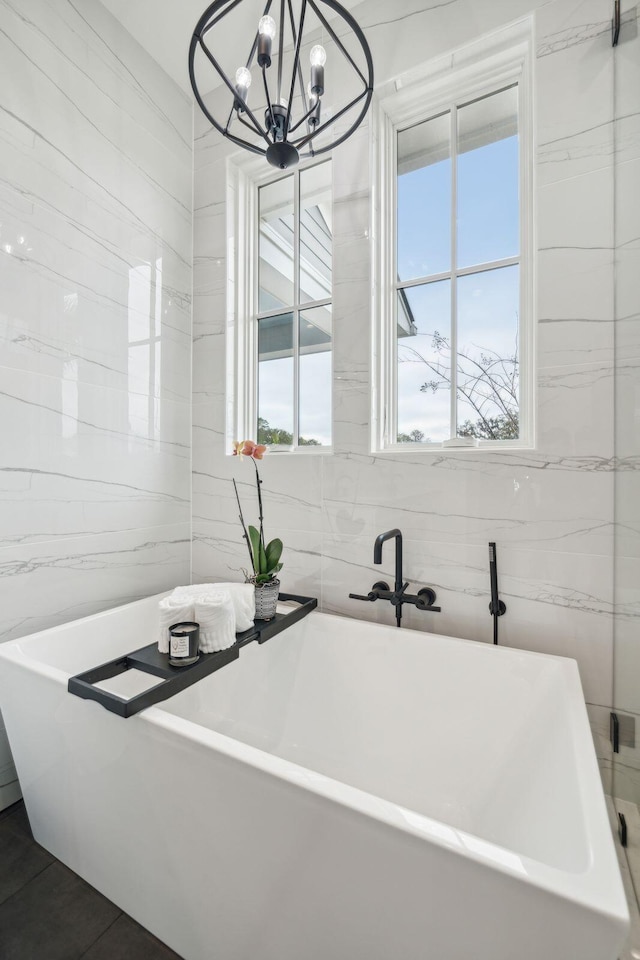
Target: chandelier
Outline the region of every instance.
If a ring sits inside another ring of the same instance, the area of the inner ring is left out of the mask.
[[[373,94],[373,65],[369,46],[354,17],[335,0],[266,0],[217,0],[206,9],[194,29],[189,51],[190,80],[197,102],[213,126],[231,142],[256,154],[262,154],[272,166],[285,170],[303,159],[329,151],[352,135],[366,115]],[[327,102],[322,116],[327,56],[324,43],[329,46],[331,59],[327,69]],[[238,35],[247,37],[246,49],[241,58],[236,52]],[[205,97],[201,90],[211,89],[213,78],[222,83],[222,88]],[[339,120],[350,124],[345,131]]]

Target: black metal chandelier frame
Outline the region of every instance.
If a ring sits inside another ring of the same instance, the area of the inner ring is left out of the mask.
[[[362,30],[350,13],[335,0],[301,0],[299,22],[296,26],[292,0],[280,0],[277,88],[277,97],[272,98],[267,73],[272,60],[261,53],[261,35],[256,32],[245,66],[249,72],[256,59],[261,70],[267,107],[265,115],[265,124],[261,124],[247,103],[247,90],[233,84],[205,41],[207,34],[243,0],[215,0],[205,11],[196,25],[189,48],[189,69],[191,84],[198,104],[211,123],[225,138],[243,148],[266,157],[272,165],[284,169],[297,163],[299,158],[311,157],[330,151],[350,137],[365,117],[373,95],[373,64],[370,50]],[[300,56],[307,8],[311,9],[363,85],[362,91],[338,110],[324,123],[319,123],[321,95],[324,91],[322,79],[318,85],[319,92],[307,94],[300,63]],[[195,73],[195,57],[200,48],[234,98],[226,123],[222,125],[210,112],[198,88]],[[331,9],[345,21],[359,42],[366,61],[367,77],[358,66],[319,7],[320,3]],[[348,130],[328,144],[315,149],[314,140],[329,129],[337,120],[362,102],[360,112]],[[288,16],[294,48],[294,54],[286,108],[282,103],[285,22]],[[238,121],[267,143],[263,148],[231,132],[229,127],[236,116]],[[302,102],[302,117],[292,125],[292,108],[297,82]],[[269,15],[275,0],[267,0],[262,17]],[[297,138],[289,138],[305,124],[305,128]],[[300,153],[307,147],[308,153]]]

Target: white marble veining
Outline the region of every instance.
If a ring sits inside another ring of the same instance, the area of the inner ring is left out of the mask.
[[[3,456],[0,460],[0,594],[3,611],[0,641],[162,590],[190,576],[190,472],[192,220],[192,108],[188,99],[97,0],[21,3],[16,0],[0,0],[0,288],[0,414]],[[0,808],[19,796],[4,730],[0,725]]]

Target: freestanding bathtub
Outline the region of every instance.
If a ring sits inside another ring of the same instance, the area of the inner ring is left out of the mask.
[[[46,848],[188,960],[615,960],[629,921],[575,662],[315,613],[261,646],[249,644],[238,660],[167,701],[125,720],[67,693],[68,677],[133,650],[154,637],[157,598],[150,598],[0,646],[0,701],[35,837]]]

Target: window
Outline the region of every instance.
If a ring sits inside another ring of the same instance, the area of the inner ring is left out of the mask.
[[[478,48],[468,56],[475,63],[460,71],[461,81],[450,68],[419,86],[397,94],[383,105],[382,142],[386,155],[381,168],[386,181],[381,209],[393,226],[379,265],[389,278],[382,286],[378,351],[380,358],[379,448],[422,444],[429,447],[454,446],[529,446],[532,437],[531,366],[531,288],[528,232],[530,220],[529,158],[530,124],[525,67],[527,45],[518,44],[513,52],[486,59],[478,56]],[[386,237],[380,223],[379,236]]]
[[[287,448],[331,445],[332,313],[332,246],[331,161],[325,161],[258,187],[256,230],[258,256],[256,322],[257,360],[256,371],[257,383],[254,433],[260,442]]]

